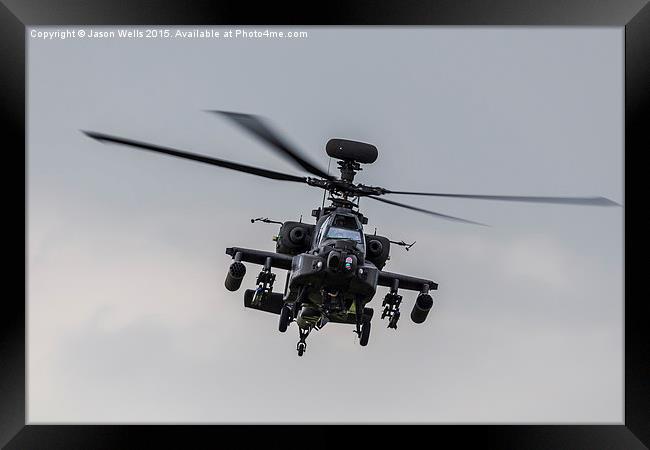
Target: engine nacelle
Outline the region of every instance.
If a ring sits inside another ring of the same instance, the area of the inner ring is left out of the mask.
[[[306,252],[310,247],[314,225],[298,222],[288,221],[283,223],[279,231],[276,246],[276,252],[284,254],[295,255]]]
[[[374,264],[380,270],[384,267],[389,256],[390,248],[390,243],[389,239],[383,236],[373,235],[365,235],[366,251],[366,260]]]
[[[433,301],[432,297],[428,294],[420,293],[417,297],[411,313],[411,318],[413,322],[419,324],[424,322],[433,306]]]

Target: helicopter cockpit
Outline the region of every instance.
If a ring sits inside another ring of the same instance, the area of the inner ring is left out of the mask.
[[[362,226],[357,217],[353,215],[336,213],[331,213],[322,223],[316,236],[315,242],[318,248],[324,245],[329,241],[342,239],[356,241],[356,248],[365,255],[365,241]]]

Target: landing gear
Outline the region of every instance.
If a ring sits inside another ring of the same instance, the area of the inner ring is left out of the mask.
[[[355,302],[355,308],[356,328],[355,332],[359,338],[360,346],[367,346],[369,339],[371,326],[370,317],[364,314],[364,308],[362,303],[360,299],[356,297]]]
[[[361,326],[360,344],[361,346],[365,346],[367,345],[369,340],[371,327],[371,323],[370,320],[365,320]]]
[[[305,350],[306,350],[306,343],[304,342],[300,342],[297,344],[297,348],[298,356],[302,356],[303,355]]]
[[[252,302],[253,306],[259,306],[268,293],[272,293],[273,285],[276,275],[271,272],[271,259],[270,257],[266,259],[264,266],[262,270],[258,276],[256,281],[257,287],[255,290],[254,296]]]
[[[363,306],[361,301],[358,297],[354,299],[355,313],[356,324],[355,322],[356,329],[355,332],[360,339],[361,335],[361,329],[363,318]]]
[[[397,329],[397,323],[399,319],[400,315],[399,307],[402,300],[402,296],[398,294],[398,290],[399,280],[395,279],[392,286],[390,291],[385,297],[381,306],[385,306],[381,318],[389,317],[388,328]]]
[[[293,318],[296,320],[298,326],[299,336],[299,341],[296,347],[299,356],[302,356],[306,350],[306,339],[310,333],[315,323],[310,316],[312,315],[308,313],[306,314],[305,308],[310,309],[306,304],[309,292],[307,286],[302,286],[295,301],[291,304],[285,305],[281,311],[280,326],[280,331],[285,331],[282,329],[283,323],[283,315],[290,315],[289,324]]]
[[[306,350],[306,339],[308,336],[311,330],[310,328],[299,328],[300,339],[298,343],[297,344],[297,348],[298,356],[302,356]]]
[[[279,326],[279,331],[284,333],[287,329],[288,326],[292,319],[291,309],[287,306],[285,306],[287,305],[283,306],[280,313]]]

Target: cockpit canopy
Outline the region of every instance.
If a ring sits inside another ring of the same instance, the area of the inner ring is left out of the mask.
[[[343,239],[355,241],[358,250],[365,254],[365,240],[362,225],[356,216],[351,214],[336,213],[332,213],[321,223],[315,236],[315,242],[316,246],[320,247],[324,245],[329,241]]]

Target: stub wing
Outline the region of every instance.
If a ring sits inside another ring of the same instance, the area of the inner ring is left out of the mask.
[[[237,247],[226,248],[226,254],[230,255],[234,260],[238,252],[240,254],[242,262],[247,262],[255,264],[264,265],[268,257],[271,258],[271,267],[287,270],[291,269],[293,256],[271,252]]]
[[[393,287],[395,279],[399,282],[398,287],[400,289],[418,291],[422,292],[427,284],[429,290],[437,290],[438,284],[431,280],[424,279],[401,274],[393,273],[384,271],[380,271],[378,277],[378,285],[380,286]]]
[[[271,266],[278,269],[291,270],[293,257],[288,255],[265,251],[238,247],[230,247],[226,249],[226,253],[234,259],[238,252],[240,253],[241,261],[255,264],[264,265],[268,257],[271,258]],[[437,290],[438,284],[431,280],[395,273],[384,271],[379,271],[378,282],[378,286],[392,287],[395,279],[399,281],[399,289],[418,291],[422,291],[426,284],[429,290]]]

